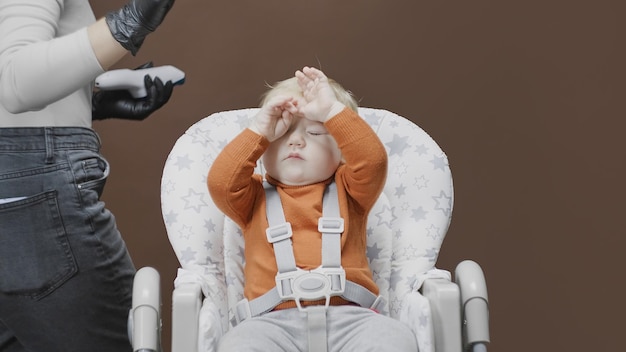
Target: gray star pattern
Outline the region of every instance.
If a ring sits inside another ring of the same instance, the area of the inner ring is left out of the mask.
[[[433,156],[433,159],[431,160],[431,164],[432,162],[434,166],[434,169],[440,169],[443,171],[445,171],[448,164],[446,158],[442,156]]]
[[[205,219],[204,222],[205,225],[204,226],[208,231],[208,232],[213,234],[216,233],[216,225],[213,221],[213,219]]]
[[[423,209],[424,208],[420,206],[419,208],[415,208],[412,210],[412,214],[411,217],[417,222],[419,222],[421,220],[425,220],[428,212]]]
[[[392,310],[395,314],[396,316],[400,313],[401,305],[402,302],[396,297],[394,297],[391,303]]]
[[[391,275],[390,278],[390,289],[394,290],[395,291],[397,287],[397,286],[402,280],[403,279],[399,273],[399,270],[395,269],[392,269]]]
[[[435,197],[435,196],[431,197],[435,200],[436,203],[435,210],[441,210],[446,216],[450,216],[452,211],[451,207],[452,201],[452,197],[445,194],[443,190],[441,190],[439,196]]]
[[[178,214],[173,211],[170,211],[166,214],[164,214],[164,220],[165,224],[170,225],[170,226],[177,222],[177,220]]]
[[[204,199],[206,193],[199,193],[194,190],[190,188],[187,195],[182,197],[185,202],[185,209],[194,209],[199,214],[201,207],[209,206]]]
[[[378,243],[374,243],[374,245],[372,246],[367,246],[367,253],[369,258],[373,261],[379,259],[380,259],[380,253],[382,250],[383,249],[378,247]]]
[[[237,280],[236,277],[233,276],[229,274],[225,277],[227,285],[232,285],[236,284]]]
[[[394,135],[393,140],[390,142],[386,143],[390,150],[389,155],[390,157],[397,154],[397,155],[401,156],[404,150],[409,146],[407,142],[408,138],[408,136],[400,137],[399,135],[395,134]]]
[[[239,130],[242,130],[246,128],[250,125],[250,117],[246,114],[238,114],[237,117],[237,123],[239,126]]]
[[[190,247],[187,247],[186,249],[182,251],[179,257],[180,261],[184,263],[187,263],[192,261],[195,260],[197,252],[192,250]]]
[[[207,138],[208,132],[198,129],[193,132],[194,133],[187,134],[191,136],[192,140],[192,144],[197,146],[198,147],[206,148],[210,141]]]
[[[435,248],[430,248],[432,249],[426,249],[426,253],[425,256],[429,261],[430,262],[435,263],[436,260],[438,256],[439,251]]]
[[[426,155],[428,151],[428,148],[423,144],[419,144],[421,145],[416,145],[415,150],[416,153],[421,156],[422,155]]]
[[[429,321],[430,321],[429,317],[422,312],[420,312],[419,321],[420,326],[425,327],[426,327],[429,325]]]
[[[382,225],[386,226],[388,228],[392,228],[391,222],[389,222],[394,220],[395,218],[392,211],[388,206],[386,203],[383,207],[383,209],[379,212],[375,214],[378,219],[377,225],[381,226]],[[392,215],[392,220],[389,220],[389,217],[385,215],[389,214],[390,212]]]
[[[395,188],[395,196],[399,198],[402,196],[406,195],[405,194],[406,187],[402,184]]]
[[[244,247],[240,246],[238,246],[237,249],[237,253],[236,255],[243,261],[245,258],[245,251]]]
[[[189,239],[193,233],[191,227],[187,225],[183,225],[181,229],[178,234],[179,234],[179,237],[183,239]]]
[[[365,114],[367,115],[363,116],[363,119],[367,121],[370,126],[374,126],[373,127],[378,125],[380,120],[380,117],[375,115],[376,114]]]
[[[407,173],[408,165],[403,162],[399,162],[401,163],[396,164],[394,168],[394,174],[399,177],[401,177]]]
[[[442,235],[440,233],[440,229],[434,225],[432,223],[427,229],[427,236],[428,236],[432,238],[436,241],[438,242],[442,239]]]
[[[223,148],[228,144],[229,140],[221,140],[219,143],[219,147],[218,145],[219,150],[225,149]]]
[[[415,182],[414,184],[419,190],[424,189],[428,187],[429,180],[423,175],[420,176],[415,178]]]
[[[162,184],[161,191],[163,193],[169,194],[175,190],[175,184],[172,180],[168,180]]]
[[[411,244],[409,245],[404,247],[404,252],[403,257],[408,258],[413,258],[415,257],[417,252],[417,248],[414,247],[413,244]]]
[[[188,153],[187,155],[179,156],[176,158],[176,162],[174,164],[179,167],[178,168],[179,171],[185,169],[191,169],[190,165],[194,162],[190,159]]]

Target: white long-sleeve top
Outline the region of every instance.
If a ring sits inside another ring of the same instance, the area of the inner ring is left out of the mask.
[[[95,17],[88,0],[0,0],[0,127],[55,126],[74,126],[91,127],[91,102],[94,77],[104,72],[95,55],[87,36],[86,27],[95,22]]]

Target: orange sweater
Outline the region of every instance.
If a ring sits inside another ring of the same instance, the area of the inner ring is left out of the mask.
[[[387,155],[384,147],[370,126],[351,109],[346,108],[324,124],[341,149],[345,163],[341,164],[334,175],[338,193],[341,217],[345,220],[344,232],[341,238],[341,260],[347,280],[358,283],[378,295],[378,290],[369,267],[366,252],[366,236],[367,216],[382,190],[387,174]],[[274,288],[277,266],[272,245],[267,241],[265,231],[269,225],[266,218],[265,197],[261,175],[254,174],[254,167],[268,146],[270,141],[246,128],[227,145],[214,161],[208,176],[208,187],[215,204],[242,229],[245,242],[245,279],[244,296],[251,300]],[[321,265],[321,235],[317,229],[318,220],[322,215],[322,197],[326,187],[332,180],[304,186],[290,186],[282,184],[268,176],[267,181],[276,186],[284,208],[286,221],[291,223],[293,231],[293,249],[297,267],[310,271]],[[332,297],[331,305],[350,304],[338,297]],[[283,302],[277,309],[296,307],[294,302]],[[320,302],[308,302],[315,305]]]

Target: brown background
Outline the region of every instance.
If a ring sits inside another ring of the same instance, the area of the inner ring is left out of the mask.
[[[358,95],[362,106],[384,108],[406,116],[430,133],[448,154],[455,181],[455,207],[453,221],[437,265],[452,272],[459,261],[470,258],[481,264],[487,276],[491,311],[492,351],[616,351],[623,343],[625,306],[623,286],[625,166],[624,150],[626,61],[624,16],[626,9],[624,1],[516,1],[482,0],[467,1],[297,0],[178,0],[160,29],[148,38],[137,57],[127,57],[118,67],[135,67],[148,60],[177,66],[187,73],[186,85],[177,87],[169,104],[142,123],[110,120],[94,124],[104,141],[103,152],[113,166],[104,199],[115,215],[137,266],[155,266],[162,275],[164,314],[164,344],[169,351],[171,292],[178,263],[166,237],[160,210],[160,177],[166,156],[177,138],[193,123],[216,111],[256,106],[265,84],[285,78],[304,65],[319,66]],[[99,17],[125,1],[91,1]]]

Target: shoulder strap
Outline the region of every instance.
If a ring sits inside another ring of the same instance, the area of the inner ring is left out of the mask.
[[[274,244],[279,273],[296,270],[295,260],[293,257],[291,237],[291,224],[285,220],[284,211],[278,192],[274,186],[265,181],[264,185],[266,197],[266,215],[269,223],[268,236],[268,241]],[[336,185],[334,181],[325,188],[323,199],[323,217],[318,220],[318,229],[322,234],[322,267],[337,268],[341,267],[341,235],[344,229],[344,224],[343,220],[340,216],[340,211]]]
[[[293,279],[307,273],[297,267],[294,258],[291,238],[293,234],[290,223],[286,221],[280,197],[275,187],[265,181],[264,185],[266,198],[266,214],[269,225],[266,234],[268,241],[273,244],[278,270],[276,278],[277,286],[263,295],[251,301],[244,299],[237,304],[234,309],[233,325],[249,317],[254,317],[269,311],[282,302],[284,297],[294,296],[293,287]],[[323,215],[318,222],[318,229],[322,234],[322,266],[310,272],[322,274],[330,278],[329,296],[338,295],[363,307],[377,308],[383,304],[382,296],[377,296],[362,286],[345,279],[345,272],[341,266],[341,235],[344,230],[344,222],[340,215],[336,183],[332,182],[326,189],[323,198]],[[296,298],[296,304],[300,307],[299,302]]]

